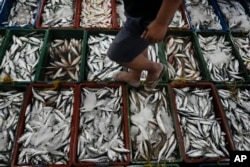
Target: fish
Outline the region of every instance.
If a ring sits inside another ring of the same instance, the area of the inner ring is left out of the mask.
[[[127,160],[126,156],[127,157],[130,152],[129,148],[125,144],[124,139],[125,141],[124,131],[122,130],[124,127],[122,111],[123,113],[122,100],[122,86],[114,87],[106,87],[106,86],[99,88],[85,86],[81,88],[80,111],[79,131],[77,147],[77,156],[78,162],[99,162],[99,158],[105,157],[104,162],[123,162]]]
[[[210,1],[200,0],[186,0],[185,3],[187,13],[190,19],[190,23],[193,28],[197,30],[222,30],[223,28],[221,23],[219,17],[215,11],[214,7],[208,2]]]
[[[73,27],[74,23],[75,16],[75,12],[76,2],[73,0],[48,0],[50,1],[46,1],[40,17],[39,19],[41,20],[41,27]]]
[[[99,0],[95,1],[89,0],[83,0],[81,1],[80,20],[80,27],[85,28],[112,28],[112,15],[111,0]]]
[[[18,81],[16,82],[23,81],[34,81],[36,68],[40,59],[41,50],[43,45],[44,39],[44,33],[34,31],[32,32],[28,32],[27,34],[23,35],[12,34],[11,37],[12,40],[10,40],[9,46],[4,52],[3,60],[2,61],[0,67],[1,71],[0,76],[1,80],[2,80],[7,77],[11,78],[14,81]],[[37,40],[39,42],[34,42],[29,39],[33,38]]]
[[[175,28],[189,28],[189,26],[187,22],[185,21],[183,17],[181,8],[180,8],[178,9],[177,9],[175,13],[173,18],[172,19],[172,20],[168,26],[168,27]]]
[[[17,164],[21,165],[24,164],[40,165],[43,164],[67,164],[69,161],[69,151],[71,140],[71,127],[73,110],[74,98],[74,87],[63,88],[55,90],[46,90],[42,88],[36,87],[31,87],[32,98],[28,104],[25,109],[25,126],[20,136],[17,140],[17,144],[19,145],[18,157]],[[61,99],[60,102],[53,99]]]

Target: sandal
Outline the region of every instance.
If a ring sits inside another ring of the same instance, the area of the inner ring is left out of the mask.
[[[159,76],[156,80],[152,81],[145,81],[144,85],[144,89],[147,91],[151,91],[155,89],[155,88],[158,84],[159,82],[162,78],[165,73],[167,73],[167,66],[165,64],[161,64],[163,65],[163,68]]]
[[[139,87],[140,85],[140,81],[139,81],[136,83],[131,83],[126,81],[118,75],[122,73],[122,71],[120,71],[118,72],[113,75],[113,79],[116,81],[121,81],[126,83],[134,87]]]

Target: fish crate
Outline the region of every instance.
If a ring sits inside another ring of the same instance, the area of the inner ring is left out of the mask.
[[[200,82],[198,83],[174,84],[169,84],[170,95],[173,112],[175,117],[176,125],[176,132],[180,139],[180,146],[182,151],[183,161],[187,164],[212,163],[225,163],[229,162],[229,152],[234,150],[234,145],[230,133],[229,128],[227,125],[225,115],[220,105],[219,98],[216,92],[216,89],[213,83],[207,82]],[[204,143],[200,145],[196,143]],[[210,99],[210,101],[205,99],[203,98]],[[212,149],[207,151],[207,148]],[[213,129],[211,124],[211,123],[213,123]],[[206,122],[201,122],[204,120]],[[200,99],[198,103],[198,99]],[[208,126],[210,127],[203,127]]]
[[[234,146],[234,151],[250,151],[249,146],[249,131],[250,133],[248,126],[249,126],[250,118],[249,112],[250,104],[249,100],[250,98],[250,84],[216,84],[215,86],[220,102],[221,108],[225,115],[225,119],[229,129]]]
[[[246,4],[245,2],[244,4],[244,0],[229,0],[224,2],[226,2],[227,3],[221,2],[223,4],[219,5],[221,1],[212,1],[212,2],[219,12],[220,12],[223,19],[227,27],[227,30],[229,30],[233,32],[248,32],[250,31],[250,27],[249,26],[250,22],[249,10]],[[235,9],[234,10],[230,9],[231,7]],[[233,2],[237,3],[239,4],[233,4]],[[234,12],[238,12],[238,14],[237,14]],[[229,12],[230,14],[230,15],[228,14]],[[234,17],[234,21],[233,19]],[[230,6],[227,6],[228,5]],[[223,9],[224,8],[226,9]]]
[[[173,113],[171,107],[169,96],[168,83],[166,82],[162,82],[152,91],[148,92],[141,86],[137,88],[130,86],[127,87],[127,93],[129,117],[129,129],[131,153],[130,154],[131,160],[131,164],[137,166],[143,165],[144,166],[166,166],[183,162],[182,152],[181,152],[179,135],[176,132],[176,126]],[[141,144],[137,144],[137,138],[139,141],[141,137]],[[139,136],[139,134],[144,134],[143,136]]]
[[[51,3],[50,7],[54,7],[61,6],[59,5],[61,4],[56,4],[57,1],[45,0],[41,0],[41,5],[37,18],[35,27],[39,29],[75,29],[77,26],[77,19],[78,5],[78,1],[80,0],[71,0],[73,4],[72,5],[72,16],[68,16],[65,14],[67,16],[64,16],[65,11],[69,11],[69,9],[65,8],[63,11],[61,7],[60,7],[61,11],[56,9],[52,9],[54,13],[55,12],[59,12],[56,14],[59,15],[60,16],[55,16],[57,15],[53,13],[55,15],[51,16],[47,16],[50,9],[47,9],[46,7],[48,3]],[[57,21],[50,20],[46,22],[45,22],[43,17],[45,17],[46,16],[48,20],[49,19],[55,18],[57,17]],[[68,24],[64,24],[63,20],[63,18],[65,22],[65,19],[71,20],[74,22]],[[65,1],[61,1],[59,2],[63,2]],[[66,0],[65,3],[67,2]],[[69,13],[68,15],[70,15]],[[55,4],[52,4],[53,3]]]
[[[230,32],[231,41],[233,42],[234,46],[236,49],[240,59],[241,59],[243,63],[245,68],[246,68],[246,74],[247,72],[246,79],[246,83],[250,83],[250,51],[248,47],[250,46],[250,34],[241,32]]]
[[[204,63],[204,68],[208,75],[209,79],[209,81],[215,83],[215,84],[228,82],[227,83],[235,82],[240,83],[245,83],[248,78],[244,64],[237,52],[237,51],[230,37],[230,35],[229,31],[225,32],[212,32],[214,33],[206,32],[196,32],[196,38],[198,45],[200,49],[197,51],[199,51],[202,58],[202,62]],[[203,40],[204,37],[208,41]],[[202,44],[202,40],[204,41]],[[220,44],[217,43],[220,42]],[[220,56],[217,55],[219,54]]]
[[[48,37],[45,45],[43,54],[38,71],[39,71],[36,82],[48,82],[52,81],[67,82],[75,82],[73,83],[82,82],[85,68],[85,59],[84,55],[86,46],[86,42],[85,38],[86,32],[83,30],[59,29],[49,29],[48,32]]]
[[[16,167],[27,166],[25,167],[40,166],[71,167],[72,163],[72,158],[74,135],[75,131],[74,124],[76,118],[75,113],[75,109],[76,105],[78,88],[77,84],[71,83],[61,83],[56,86],[51,84],[37,83],[33,83],[28,86],[20,117],[13,153],[11,164],[11,166]]]
[[[41,4],[41,0],[36,0],[38,1],[31,5],[26,2],[17,2],[17,0],[5,0],[3,1],[2,12],[0,10],[0,27],[3,27],[11,29],[34,29],[35,27],[39,9],[40,9]],[[18,10],[19,9],[23,11],[21,12],[24,12],[24,10],[28,10],[32,14],[30,18],[28,17],[27,12],[25,16],[23,13],[18,13],[19,11],[15,9],[16,10],[12,9],[17,3],[19,3],[23,5],[23,7],[28,7],[24,9],[23,9],[19,6]],[[12,17],[15,18],[15,21],[11,20],[10,21],[11,14],[16,12],[16,17]],[[20,17],[22,17],[20,16],[24,15],[23,18],[16,18],[17,16]],[[25,21],[22,19],[26,19],[29,18],[29,21]],[[17,22],[18,19],[19,22]],[[13,12],[11,11],[13,10]]]
[[[22,85],[14,85],[14,86],[10,84],[1,84],[0,87],[0,98],[1,102],[0,106],[0,118],[1,122],[0,131],[1,140],[0,141],[1,145],[0,152],[0,164],[4,166],[10,166],[12,157],[12,153],[14,148],[14,144],[16,135],[16,132],[18,128],[18,124],[22,107],[26,92],[26,87],[28,86]]]
[[[195,39],[195,34],[193,31],[189,30],[169,30],[166,35],[164,39],[160,44],[160,51],[162,56],[162,60],[164,64],[167,64],[168,68],[168,81],[171,82],[192,82],[209,81],[208,75],[204,67],[202,58],[199,51],[199,47],[196,40]],[[179,60],[174,56],[178,55],[185,58],[180,59],[180,61],[186,61],[191,63],[189,64],[193,64],[192,67],[188,65],[188,62],[183,68],[183,63],[181,63],[182,68],[182,70],[180,70],[181,68],[176,66],[178,62],[177,60]],[[189,51],[185,50],[185,47],[190,47]],[[182,40],[183,44],[179,43],[178,44],[178,40]],[[189,74],[184,70],[191,71],[190,74]],[[173,67],[172,63],[175,64],[176,67]],[[191,72],[192,72],[191,68],[193,68],[193,75]],[[190,41],[192,45],[189,45]],[[173,62],[176,60],[177,63]],[[175,41],[175,38],[177,42],[173,42]],[[171,38],[173,39],[171,42]]]
[[[105,18],[105,16],[104,14],[103,18],[100,15],[103,13],[99,11],[101,10],[94,7],[87,6],[86,4],[87,0],[83,1],[84,0],[78,0],[77,16],[76,23],[76,28],[84,29],[89,30],[114,30],[117,28],[118,22],[117,24],[116,6],[116,0],[102,0],[98,2],[97,1],[99,7],[100,7],[101,4],[106,1],[108,2],[109,1],[111,6],[110,7],[111,13],[107,15],[106,16],[108,18]],[[97,18],[100,20],[96,20],[92,21],[93,18],[84,17],[85,18],[84,23],[82,23],[82,19],[84,15],[84,14],[88,15],[90,13],[88,13],[89,11],[83,9],[86,5],[88,10],[92,10],[93,13],[96,9],[97,14],[95,15],[92,13],[93,15],[90,15],[91,16],[95,18]],[[109,23],[105,25],[104,23],[99,23],[104,19],[109,19],[110,23],[109,25]],[[89,25],[87,24],[89,20],[93,22]],[[105,7],[103,6],[101,6],[101,7]],[[92,3],[91,1],[90,3]]]
[[[46,41],[47,35],[47,31],[38,29],[34,30],[30,29],[11,29],[8,30],[3,44],[1,50],[0,55],[1,71],[0,76],[1,74],[0,80],[13,83],[21,83],[28,84],[35,81],[38,74],[39,62],[42,57],[44,48],[44,41]],[[25,75],[20,73],[28,69],[29,66],[30,71],[26,71]],[[29,78],[27,77],[28,73],[30,76]],[[9,62],[6,63],[7,59]],[[24,62],[27,60],[27,63]]]
[[[129,143],[128,126],[127,99],[126,88],[125,84],[119,82],[115,83],[82,82],[79,86],[77,105],[76,115],[75,130],[73,160],[73,166],[77,167],[88,166],[126,166],[130,164],[129,151],[130,147]],[[88,127],[93,130],[86,131]],[[91,118],[91,113],[92,112],[94,117]],[[89,133],[94,131],[94,134]]]
[[[85,57],[85,65],[86,63],[85,70],[85,75],[82,81],[107,82],[113,81],[112,76],[116,73],[123,70],[123,67],[115,62],[111,61],[107,55],[107,52],[110,45],[118,32],[118,30],[87,30],[86,41],[87,41],[86,52],[84,53]],[[92,41],[96,40],[94,39],[98,39],[96,43]]]
[[[228,163],[203,163],[198,166],[200,167],[214,167],[221,166],[228,167],[231,165]]]
[[[205,27],[201,27],[199,25],[198,27],[192,23],[192,19],[191,16],[190,11],[187,10],[188,5],[188,1],[186,0],[184,0],[184,8],[187,14],[187,17],[189,21],[190,27],[191,29],[198,32],[201,31],[203,32],[204,31],[212,32],[217,31],[224,31],[228,30],[227,26],[224,19],[223,19],[222,15],[220,11],[216,5],[214,5],[213,0],[203,1],[200,0],[198,3],[200,3],[200,6],[204,6],[202,4],[202,2],[207,2],[207,3],[209,6],[208,10],[209,8],[214,14],[213,18],[214,17],[217,17],[217,19],[221,27],[222,28],[216,28],[218,27],[210,28],[205,26],[207,25],[200,25]],[[200,13],[194,14],[194,16],[200,16],[201,13],[205,13],[207,11],[203,11]]]

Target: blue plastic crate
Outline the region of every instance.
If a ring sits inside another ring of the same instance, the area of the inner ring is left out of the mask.
[[[34,13],[34,17],[33,15],[34,20],[33,24],[26,25],[22,26],[18,25],[9,26],[3,23],[9,22],[8,21],[8,17],[9,17],[12,6],[16,3],[16,0],[4,0],[3,4],[2,5],[2,10],[0,12],[0,29],[1,27],[8,28],[34,28],[36,23],[37,18],[41,4],[41,1],[43,0],[37,0],[37,6],[36,4],[37,11],[35,15]]]

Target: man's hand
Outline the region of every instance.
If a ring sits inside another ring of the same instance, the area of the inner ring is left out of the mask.
[[[162,24],[160,23],[156,20],[155,20],[151,22],[144,31],[141,36],[143,38],[146,40],[151,41],[149,42],[156,43],[161,42],[164,38],[167,31],[168,25],[166,24]]]

